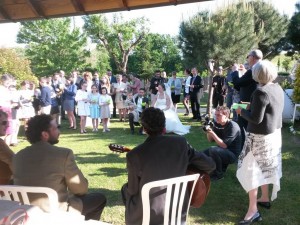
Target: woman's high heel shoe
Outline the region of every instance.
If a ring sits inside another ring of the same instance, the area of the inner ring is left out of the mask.
[[[262,219],[262,218],[259,212],[257,212],[248,220],[243,220],[238,223],[238,225],[249,225],[255,222],[263,220]]]

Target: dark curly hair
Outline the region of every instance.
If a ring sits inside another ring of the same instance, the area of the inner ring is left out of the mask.
[[[26,131],[26,136],[28,141],[32,144],[41,141],[41,136],[43,131],[48,131],[50,128],[50,124],[53,119],[54,118],[50,115],[42,114],[41,115],[37,115],[32,118],[28,121],[28,127]]]
[[[141,123],[143,127],[149,136],[159,135],[162,134],[165,128],[165,117],[163,111],[157,108],[152,107],[148,107],[150,108],[146,108],[142,113],[141,118]]]

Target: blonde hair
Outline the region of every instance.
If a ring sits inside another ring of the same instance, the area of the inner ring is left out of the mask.
[[[108,74],[107,76],[106,74],[102,76],[102,79],[105,78],[107,82],[107,83],[104,84],[107,89],[107,93],[110,93],[111,86],[109,76],[108,78]]]
[[[252,76],[255,81],[261,84],[266,84],[273,81],[277,78],[278,75],[276,67],[274,64],[267,60],[263,60],[258,62],[253,66],[252,71]]]
[[[83,77],[88,77],[89,79],[87,80],[92,80],[92,73],[90,72],[84,72],[83,75]]]

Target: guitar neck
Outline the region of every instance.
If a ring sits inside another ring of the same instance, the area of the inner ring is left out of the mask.
[[[109,146],[108,146],[111,151],[121,153],[126,153],[130,151],[131,151],[131,149],[122,145],[114,144],[109,144]]]

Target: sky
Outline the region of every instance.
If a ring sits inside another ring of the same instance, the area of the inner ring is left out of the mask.
[[[154,33],[168,34],[173,35],[177,35],[179,31],[179,25],[182,20],[185,20],[199,11],[206,10],[212,11],[229,3],[234,2],[234,0],[215,0],[206,2],[185,4],[174,6],[170,6],[151,8],[147,9],[135,10],[122,12],[124,18],[133,18],[140,17],[144,16],[150,20],[150,31]],[[0,47],[14,47],[19,45],[16,42],[16,37],[19,29],[20,23],[6,23],[4,24],[0,24]],[[285,14],[291,17],[295,11],[295,4],[300,1],[300,0],[264,0],[268,2],[271,2],[274,6],[280,13]],[[80,26],[81,22],[80,19],[76,19],[77,22]],[[105,15],[111,16],[111,13],[106,13]]]

